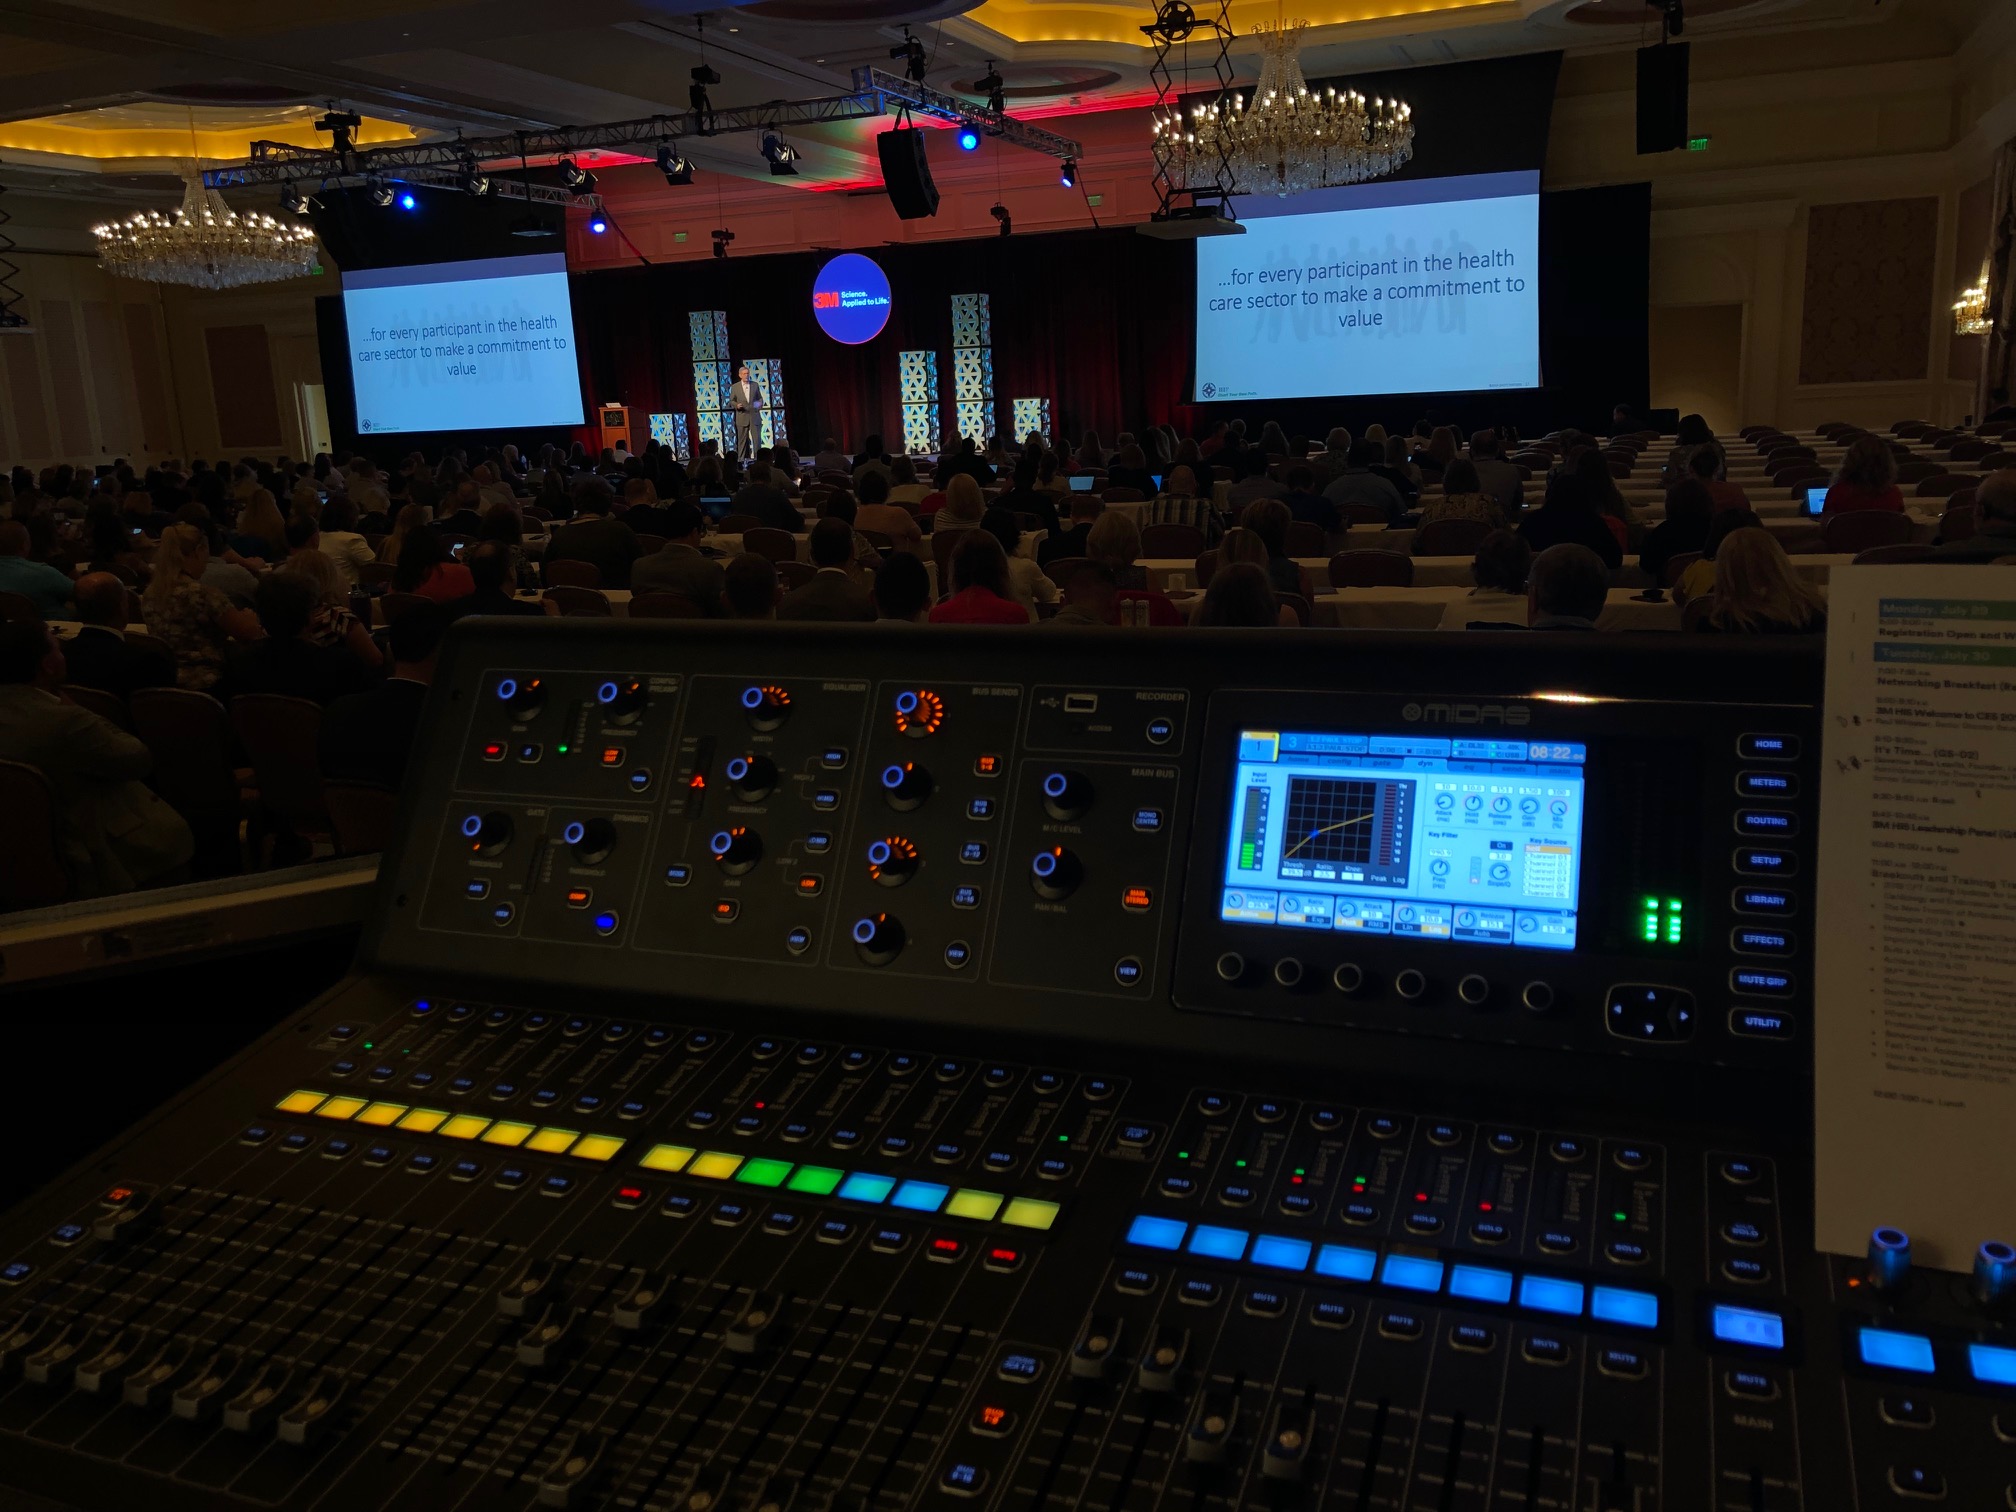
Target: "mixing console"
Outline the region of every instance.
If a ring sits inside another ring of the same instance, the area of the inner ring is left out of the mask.
[[[1914,1269],[1906,1235],[1879,1229],[1865,1263],[1813,1254],[1807,1124],[1817,655],[1807,647],[1501,645],[1489,688],[1471,670],[1480,638],[1310,637],[1262,669],[1241,636],[1152,637],[755,633],[497,622],[452,638],[357,972],[334,992],[0,1222],[0,1504],[10,1507],[529,1509],[1319,1512],[1807,1512],[1906,1507],[2016,1508],[2016,1253],[1987,1233],[1972,1277]]]

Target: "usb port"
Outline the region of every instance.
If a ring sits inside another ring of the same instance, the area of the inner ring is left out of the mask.
[[[1099,700],[1097,692],[1067,692],[1064,697],[1064,712],[1068,715],[1091,715],[1097,713]]]

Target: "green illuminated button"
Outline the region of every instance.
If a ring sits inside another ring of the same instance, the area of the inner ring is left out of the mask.
[[[1058,1203],[1026,1198],[1017,1198],[1010,1201],[1000,1220],[1008,1226],[1047,1231],[1053,1226],[1060,1210]]]
[[[839,1185],[845,1173],[838,1169],[813,1166],[800,1166],[785,1184],[788,1190],[818,1196],[830,1195]]]
[[[1000,1210],[1005,1199],[999,1194],[973,1189],[962,1189],[955,1192],[948,1201],[944,1210],[947,1216],[985,1222],[992,1220]]]
[[[738,1182],[773,1188],[782,1185],[792,1168],[792,1162],[773,1159],[750,1159],[734,1178]]]

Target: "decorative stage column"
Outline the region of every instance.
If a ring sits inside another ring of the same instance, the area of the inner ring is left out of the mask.
[[[1046,398],[1022,398],[1012,401],[1013,426],[1011,451],[1019,447],[1031,432],[1040,433],[1048,442],[1054,442],[1051,429],[1052,413],[1051,401]]]
[[[687,418],[683,413],[652,413],[649,418],[650,438],[671,449],[675,457],[682,461],[691,460],[690,433]]]
[[[780,359],[746,358],[735,366],[747,365],[751,371],[751,376],[764,396],[765,404],[761,417],[759,444],[763,449],[786,443],[788,430]],[[732,437],[732,419],[729,431]],[[729,382],[733,381],[732,369]]]
[[[929,350],[899,351],[899,371],[903,445],[911,454],[936,453],[940,443],[939,367],[937,353]]]
[[[955,423],[958,436],[971,438],[983,445],[995,428],[990,295],[979,293],[952,296]]]
[[[699,442],[713,441],[724,454],[733,448],[733,428],[728,407],[728,395],[733,379],[728,340],[727,317],[724,311],[696,311],[689,314]]]

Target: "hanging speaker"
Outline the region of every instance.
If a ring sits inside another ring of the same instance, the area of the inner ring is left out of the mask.
[[[1689,44],[1669,42],[1637,50],[1636,151],[1641,155],[1682,149],[1688,139],[1688,72]]]
[[[882,173],[890,200],[900,218],[906,220],[929,218],[936,215],[940,198],[926,157],[925,132],[914,128],[897,128],[881,133],[877,140]]]

